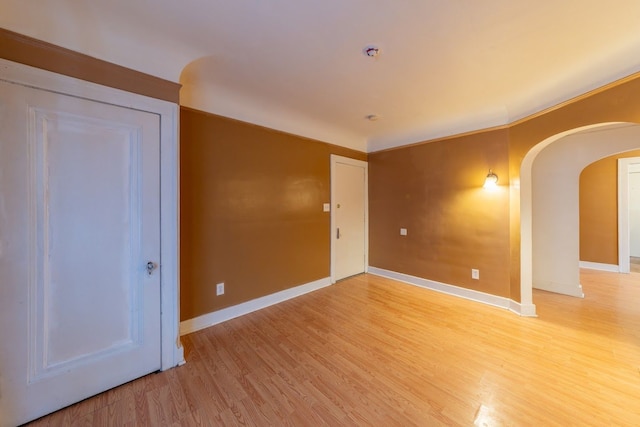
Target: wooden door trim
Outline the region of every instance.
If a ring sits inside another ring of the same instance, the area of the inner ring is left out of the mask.
[[[369,226],[368,221],[369,217],[368,212],[368,162],[347,157],[331,154],[330,156],[331,167],[330,169],[331,205],[330,248],[331,253],[330,270],[331,284],[336,282],[335,270],[336,260],[336,252],[334,236],[336,232],[336,220],[335,216],[336,208],[336,190],[337,186],[336,177],[336,167],[338,163],[364,168],[364,174],[365,187],[364,196],[364,208],[365,228],[364,255],[365,259],[364,264],[364,271],[368,273],[368,252]]]

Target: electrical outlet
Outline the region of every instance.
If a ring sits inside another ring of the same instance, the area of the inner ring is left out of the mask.
[[[403,236],[407,236],[407,229],[405,228],[400,228],[400,235]]]
[[[225,291],[224,290],[224,283],[218,283],[216,286],[216,296],[218,296],[223,295]]]
[[[479,280],[479,270],[477,269],[472,269],[471,271],[471,275],[472,279]]]

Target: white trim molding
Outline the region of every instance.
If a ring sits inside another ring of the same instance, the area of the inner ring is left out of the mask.
[[[579,298],[584,298],[584,295],[582,285],[579,283],[570,283],[562,282],[548,281],[543,283],[539,282],[533,284],[533,288],[536,289]]]
[[[375,267],[369,266],[368,270],[369,274],[372,274],[428,289],[492,306],[509,310],[521,316],[530,317],[536,317],[535,304],[523,305],[507,298],[443,283]]]
[[[510,299],[508,308],[510,311],[523,317],[538,317],[536,311],[536,306],[533,304],[523,304],[519,302]]]
[[[185,363],[184,354],[184,349],[179,339],[180,270],[179,261],[180,234],[179,229],[180,214],[179,209],[180,192],[179,177],[179,105],[166,102],[166,109],[160,114],[162,136],[160,157],[161,167],[161,292],[162,351],[161,370],[166,370]]]
[[[199,316],[195,318],[186,320],[180,323],[180,335],[184,335],[201,330],[206,328],[259,310],[314,291],[325,287],[331,285],[331,279],[329,277],[291,288],[246,302]]]
[[[631,158],[618,158],[618,243],[619,265],[619,273],[630,273],[630,252],[629,229],[629,210],[628,206],[629,202],[628,177],[628,172]]]
[[[582,269],[587,269],[603,271],[607,272],[620,273],[620,269],[618,265],[610,264],[599,263],[584,261],[580,261],[578,266]]]

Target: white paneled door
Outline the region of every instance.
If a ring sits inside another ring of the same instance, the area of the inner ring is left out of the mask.
[[[0,83],[0,426],[16,425],[36,418],[128,381],[159,369],[161,364],[160,311],[160,202],[159,115],[4,82]]]
[[[334,281],[365,272],[367,263],[367,162],[332,155],[332,215],[333,221],[332,254],[333,272],[332,277]]]

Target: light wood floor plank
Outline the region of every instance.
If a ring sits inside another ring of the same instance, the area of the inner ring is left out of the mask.
[[[533,290],[539,318],[521,318],[510,312],[370,275],[353,277],[335,285],[183,337],[188,364],[175,369],[142,378],[33,422],[33,426],[57,425],[314,426],[439,426],[540,426],[640,425],[640,273],[623,275],[583,269],[580,276],[586,297],[582,299]]]

